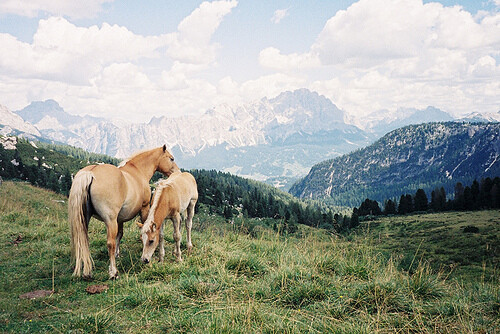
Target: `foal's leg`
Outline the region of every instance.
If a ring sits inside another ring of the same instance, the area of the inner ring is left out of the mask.
[[[119,248],[121,239],[123,235],[123,222],[119,222],[121,223],[118,223],[118,230],[116,240],[116,246],[115,257],[119,257],[119,252],[120,254]]]
[[[187,239],[187,247],[188,255],[191,251],[193,246],[191,238],[192,220],[193,219],[196,200],[191,200],[190,204],[188,205],[187,212],[187,218],[185,223],[186,227]]]
[[[181,218],[180,213],[176,213],[171,219],[173,223],[173,238],[175,242],[175,246],[174,249],[173,254],[177,259],[177,261],[182,262],[180,245],[181,241],[181,235],[180,230]]]
[[[116,260],[115,256],[116,248],[116,241],[118,233],[118,224],[115,217],[115,219],[106,221],[107,231],[107,244],[110,261],[109,270],[109,275],[110,279],[114,279],[118,278],[118,271],[116,267]]]
[[[164,260],[165,253],[164,244],[164,225],[163,222],[160,228],[159,243],[159,262],[163,262]]]

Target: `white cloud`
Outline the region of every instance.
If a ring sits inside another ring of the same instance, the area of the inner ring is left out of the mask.
[[[288,8],[286,9],[280,9],[275,11],[273,16],[270,21],[276,24],[280,23],[280,21],[290,14],[288,13],[289,9]]]
[[[224,16],[230,13],[231,9],[237,5],[237,1],[224,1],[204,2],[178,25],[178,32],[171,34],[171,39],[167,54],[172,58],[181,62],[197,64],[211,64],[215,59],[215,55],[218,45],[210,43],[212,35],[219,26]]]
[[[0,57],[0,70],[4,73],[16,73],[19,77],[38,78],[76,83],[85,83],[100,72],[107,64],[137,60],[142,57],[150,58],[159,56],[157,49],[166,43],[166,37],[146,37],[134,34],[125,28],[104,23],[101,28],[94,26],[87,28],[78,27],[63,18],[53,17],[46,20],[40,20],[38,28],[34,36],[32,44],[22,42],[7,34],[0,34],[0,44],[4,47]]]
[[[199,112],[209,107],[211,103],[221,102],[218,98],[217,87],[206,80],[197,77],[200,71],[209,69],[214,63],[217,46],[211,42],[211,38],[223,19],[237,3],[236,1],[217,1],[203,3],[178,25],[178,31],[159,36],[140,36],[124,27],[105,23],[100,26],[80,27],[61,17],[51,17],[41,21],[31,43],[23,42],[9,34],[0,34],[0,44],[2,48],[0,55],[0,94],[3,98],[2,104],[6,104],[12,109],[22,108],[33,100],[56,99],[68,112],[106,117],[119,117],[134,121],[147,121],[151,116],[162,114],[176,116],[186,113]]]
[[[433,104],[450,112],[461,113],[474,110],[495,112],[499,109],[498,96],[491,95],[491,91],[500,86],[500,71],[496,61],[500,54],[500,12],[483,12],[479,17],[474,17],[460,6],[448,7],[432,2],[423,4],[421,0],[360,0],[345,10],[339,11],[327,22],[308,52],[284,54],[277,48],[269,47],[261,51],[259,58],[261,66],[274,69],[279,73],[288,73],[293,70],[312,79],[309,88],[317,90],[348,111],[360,115],[381,108],[396,108],[400,106],[423,107]]]
[[[41,13],[46,13],[57,16],[65,16],[78,19],[79,18],[86,18],[93,17],[102,10],[102,5],[106,3],[112,2],[115,0],[93,0],[79,1],[57,0],[52,0],[48,1],[44,0],[4,0],[0,2],[0,13],[12,14],[29,17],[36,17]]]
[[[247,81],[241,84],[240,90],[246,101],[259,99],[265,96],[275,96],[284,91],[289,91],[304,87],[307,83],[306,78],[300,76],[277,73],[277,74],[262,76],[256,79]]]
[[[297,70],[312,68],[317,67],[321,65],[319,58],[313,53],[298,54],[296,53],[285,55],[281,54],[279,50],[273,47],[269,47],[261,51],[259,55],[259,62],[262,66],[282,71]]]

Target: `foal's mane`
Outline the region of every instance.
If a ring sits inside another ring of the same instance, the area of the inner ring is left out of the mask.
[[[153,200],[148,216],[142,228],[141,229],[141,234],[147,233],[150,230],[151,226],[154,222],[154,215],[155,211],[158,206],[161,195],[162,192],[164,188],[168,187],[170,183],[168,179],[159,179],[161,180],[157,181],[156,186],[154,193]]]

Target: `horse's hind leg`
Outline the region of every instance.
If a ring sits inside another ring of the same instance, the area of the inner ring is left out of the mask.
[[[191,200],[190,204],[188,205],[187,212],[187,218],[185,222],[186,227],[187,239],[187,250],[188,254],[191,252],[193,247],[191,238],[192,220],[193,219],[196,200]]]
[[[180,262],[182,261],[180,245],[181,241],[181,233],[180,231],[181,217],[179,213],[176,213],[171,219],[173,223],[173,238],[175,242],[175,246],[173,251],[173,255],[178,259],[176,260]]]
[[[120,252],[119,248],[121,239],[123,235],[123,222],[119,222],[121,223],[118,223],[118,230],[116,238],[116,246],[115,257],[119,257]]]
[[[118,271],[116,267],[116,259],[115,254],[117,245],[116,243],[118,232],[118,224],[115,217],[115,219],[106,221],[107,231],[107,242],[108,252],[110,260],[109,269],[109,275],[110,279],[114,279],[118,278]]]

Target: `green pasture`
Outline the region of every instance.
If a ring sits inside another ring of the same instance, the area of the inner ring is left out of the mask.
[[[0,187],[0,332],[13,333],[371,333],[497,333],[500,329],[500,286],[498,276],[499,211],[470,212],[383,218],[364,226],[357,235],[341,237],[322,230],[301,226],[294,235],[284,236],[267,227],[269,222],[236,218],[232,223],[201,208],[193,223],[193,254],[184,254],[184,262],[176,263],[170,253],[172,247],[171,224],[166,225],[167,256],[165,262],[144,265],[140,262],[141,244],[137,227],[131,222],[126,224],[118,266],[120,278],[114,282],[107,279],[108,257],[103,223],[92,219],[89,227],[91,252],[95,263],[93,282],[73,278],[65,197],[24,183],[4,182]],[[36,290],[54,291],[51,295],[33,299],[19,297]],[[109,286],[100,294],[89,294],[85,289],[97,284]],[[476,225],[480,232],[463,233],[464,225]],[[433,233],[448,223],[445,236]],[[462,248],[467,262],[455,258]],[[454,249],[450,255],[439,248]],[[459,276],[450,274],[464,267]],[[415,240],[404,242],[404,235]]]

